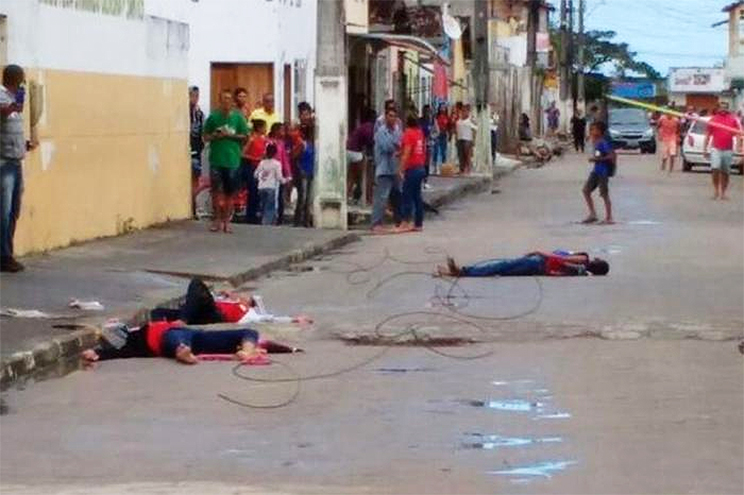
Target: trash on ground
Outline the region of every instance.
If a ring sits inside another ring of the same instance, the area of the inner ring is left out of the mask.
[[[45,312],[33,309],[5,308],[0,309],[0,316],[12,317],[17,318],[35,318],[50,319],[55,318],[55,316]]]
[[[101,311],[106,308],[99,302],[94,300],[90,301],[83,301],[76,299],[72,299],[69,304],[69,307],[83,310],[88,311]]]

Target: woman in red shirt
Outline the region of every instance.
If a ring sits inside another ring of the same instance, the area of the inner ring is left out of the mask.
[[[402,222],[397,230],[401,232],[416,231],[422,231],[423,225],[424,209],[422,195],[422,183],[426,174],[425,168],[426,158],[426,143],[424,134],[420,127],[417,119],[413,116],[408,116],[406,124],[406,128],[401,140],[401,160],[400,173],[403,181],[402,194]],[[415,219],[412,226],[411,218]]]
[[[436,118],[436,122],[439,133],[436,140],[434,154],[434,166],[435,174],[439,174],[441,169],[442,164],[446,163],[447,157],[447,143],[449,139],[449,117],[447,113],[446,105],[440,104]]]

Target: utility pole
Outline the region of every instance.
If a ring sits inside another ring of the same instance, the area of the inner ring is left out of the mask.
[[[584,78],[585,64],[585,37],[584,28],[585,6],[585,0],[579,0],[579,16],[578,25],[579,32],[578,47],[578,73],[577,90],[579,103],[579,107],[583,109],[585,106],[585,82]]]
[[[492,176],[492,168],[490,134],[490,113],[488,97],[489,87],[489,57],[488,30],[488,0],[474,0],[474,16],[473,29],[475,44],[473,57],[473,76],[474,82],[476,110],[475,114],[478,127],[476,135],[474,158],[474,171]]]
[[[347,78],[348,72],[346,50],[346,30],[343,0],[322,0],[318,2],[317,33],[317,64],[315,72],[316,138],[316,168],[313,189],[313,204],[314,224],[316,228],[347,229],[346,170],[345,146],[347,134]]]
[[[560,65],[560,99],[563,103],[568,97],[568,42],[567,19],[567,0],[561,0],[560,9],[560,14],[561,18],[560,23],[560,36],[561,42]]]
[[[567,70],[569,77],[569,97],[572,102],[572,109],[575,110],[576,106],[576,97],[575,88],[576,74],[573,69],[574,65],[575,53],[574,20],[574,0],[568,0],[568,37]]]

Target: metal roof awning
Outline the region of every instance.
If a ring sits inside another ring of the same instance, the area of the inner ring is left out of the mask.
[[[408,35],[381,33],[364,33],[362,34],[349,34],[349,36],[368,40],[390,46],[394,46],[417,52],[436,60],[445,65],[450,65],[449,61],[443,58],[435,46],[423,39],[415,36]]]

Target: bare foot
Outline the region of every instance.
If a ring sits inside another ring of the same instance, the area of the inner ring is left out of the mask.
[[[193,365],[198,363],[198,359],[194,355],[191,350],[188,346],[182,344],[176,349],[175,356],[176,360],[180,362],[185,364],[189,364]]]
[[[212,232],[219,232],[220,228],[220,224],[217,222],[213,222],[209,229],[211,233]]]
[[[386,229],[386,228],[381,225],[376,225],[372,227],[371,232],[374,234],[386,234],[390,232]]]
[[[711,200],[718,200],[719,198],[718,194],[715,194],[712,198],[711,196]]]
[[[589,216],[580,222],[583,224],[589,224],[597,222],[598,220],[596,216],[590,216],[592,215]]]
[[[229,222],[223,222],[223,224],[222,229],[224,233],[228,233],[229,234],[233,233],[233,230]]]
[[[725,201],[729,200],[729,197],[725,194],[721,196],[720,199]]]
[[[614,220],[610,218],[611,219],[606,219],[601,222],[600,221],[600,225],[611,225],[615,224]]]

